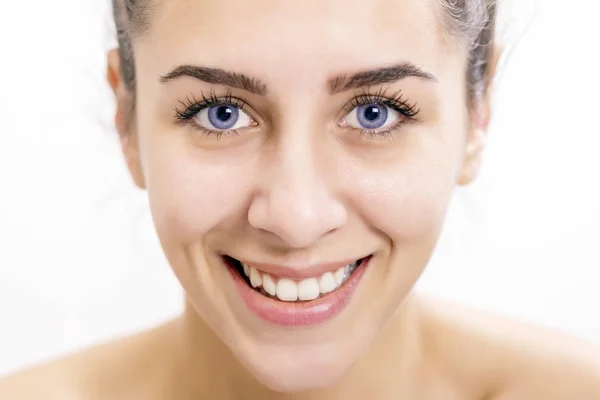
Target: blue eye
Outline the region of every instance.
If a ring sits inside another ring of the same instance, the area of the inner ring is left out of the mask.
[[[252,125],[252,118],[238,107],[230,104],[221,104],[205,108],[198,113],[195,117],[199,125],[208,130],[226,131],[244,128]]]
[[[371,103],[355,107],[348,115],[345,120],[345,125],[358,129],[371,130],[376,130],[385,129],[397,121],[400,117],[400,113],[383,104],[377,103]]]

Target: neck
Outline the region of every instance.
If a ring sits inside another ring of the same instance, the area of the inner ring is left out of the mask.
[[[414,299],[409,298],[373,342],[369,349],[341,380],[330,388],[303,393],[285,394],[272,392],[255,379],[238,361],[229,349],[214,333],[188,302],[184,315],[177,325],[181,367],[177,387],[191,398],[236,399],[242,398],[247,399],[295,400],[306,399],[315,400],[341,398],[388,398],[404,396],[411,399],[416,389],[414,385],[420,380],[422,368],[421,340]]]

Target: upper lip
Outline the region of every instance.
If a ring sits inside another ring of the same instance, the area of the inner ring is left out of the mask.
[[[360,260],[367,258],[368,256],[333,262],[329,262],[317,264],[303,264],[299,263],[295,264],[278,264],[257,262],[246,259],[234,259],[256,269],[261,272],[267,273],[278,278],[286,278],[294,280],[300,280],[319,277],[327,272],[334,272],[338,269],[354,263]]]

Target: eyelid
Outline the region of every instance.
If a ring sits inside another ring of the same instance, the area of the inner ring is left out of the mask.
[[[244,131],[248,129],[253,129],[259,126],[259,119],[255,116],[259,114],[244,100],[233,96],[230,91],[218,96],[215,90],[211,90],[207,95],[206,91],[201,93],[201,101],[194,94],[188,94],[184,100],[178,100],[179,106],[174,107],[175,116],[173,117],[178,125],[188,127],[196,131],[204,136],[210,136],[220,140],[223,137],[240,135]],[[212,129],[201,125],[197,119],[198,115],[202,112],[210,108],[219,105],[230,105],[235,107],[248,116],[251,121],[249,125],[244,127],[226,130]]]
[[[207,98],[204,92],[202,94],[202,100],[198,100],[193,94],[188,94],[184,100],[179,100],[178,103],[184,110],[174,106],[175,117],[181,122],[186,122],[201,111],[212,106],[228,104],[232,105],[249,114],[251,113],[247,110],[249,108],[248,103],[242,99],[232,96],[230,92],[228,92],[222,96],[217,96],[215,92],[211,91]]]
[[[403,93],[400,89],[391,95],[392,96],[387,95],[389,88],[382,88],[374,92],[367,88],[361,92],[356,94],[344,107],[344,113],[350,113],[355,108],[363,105],[376,103],[385,105],[400,113],[404,117],[414,121],[420,112],[417,103],[413,103],[404,97]]]
[[[260,115],[243,99],[232,95],[231,90],[219,96],[213,88],[207,95],[205,91],[201,93],[202,100],[198,100],[193,94],[188,94],[184,100],[179,100],[179,104],[185,109],[174,108],[176,121],[181,124],[191,125],[195,128],[207,134],[226,133],[229,131],[211,130],[200,125],[192,119],[201,111],[216,105],[229,104],[237,107],[249,116],[252,121],[251,125],[242,129],[254,128],[263,124]],[[389,133],[405,123],[415,122],[420,110],[415,103],[411,103],[404,96],[401,90],[394,92],[391,96],[387,96],[388,88],[382,88],[375,91],[367,88],[358,93],[343,106],[341,121],[337,124],[343,127],[344,123],[350,112],[362,105],[377,103],[387,106],[400,114],[401,120],[390,128],[380,130],[364,130],[365,134],[372,135]],[[357,130],[358,128],[344,126],[348,128]]]
[[[355,95],[343,108],[343,113],[337,126],[359,132],[360,136],[374,141],[387,140],[393,140],[397,132],[406,124],[417,122],[417,115],[421,112],[416,103],[412,103],[404,97],[402,91],[397,91],[391,96],[386,95],[388,89],[382,88],[375,92],[368,88],[360,93],[355,93]],[[389,126],[383,128],[373,129],[360,128],[349,126],[347,121],[351,113],[359,107],[370,104],[379,104],[385,106],[398,113],[398,120],[393,123]]]
[[[263,118],[260,113],[245,100],[239,97],[233,96],[229,90],[224,95],[218,95],[215,90],[211,90],[207,96],[206,92],[201,92],[201,99],[198,99],[194,94],[188,94],[185,98],[185,100],[178,100],[178,106],[174,106],[175,117],[178,121],[184,123],[188,120],[193,117],[192,113],[196,114],[202,110],[213,106],[226,104],[235,106],[250,116],[254,122],[262,124]]]

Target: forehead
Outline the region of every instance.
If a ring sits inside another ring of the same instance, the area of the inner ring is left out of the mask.
[[[267,78],[288,77],[296,71],[308,76],[313,71],[333,73],[350,69],[361,69],[409,61],[439,75],[450,51],[441,28],[439,0],[230,0],[226,2],[203,0],[158,0],[152,11],[151,29],[140,38],[142,46],[151,49],[154,65],[163,70],[169,69],[175,64],[196,63],[250,73]]]

